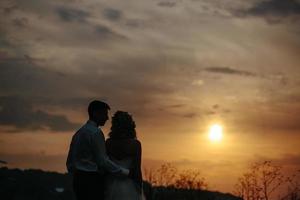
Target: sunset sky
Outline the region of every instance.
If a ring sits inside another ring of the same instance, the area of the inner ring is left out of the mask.
[[[300,168],[300,0],[111,0],[107,1],[99,0],[3,0],[0,4],[0,159],[8,162],[8,167],[29,168],[40,168],[46,170],[66,172],[65,162],[70,140],[73,134],[87,119],[87,105],[93,99],[105,100],[111,107],[110,116],[118,109],[131,113],[137,125],[137,133],[143,148],[143,166],[147,168],[154,167],[168,161],[181,168],[199,169],[212,189],[231,192],[239,176],[255,161],[270,160],[283,166],[287,172]],[[223,139],[218,142],[211,142],[208,138],[209,127],[216,122],[223,127]],[[110,120],[103,128],[106,136],[110,128]]]

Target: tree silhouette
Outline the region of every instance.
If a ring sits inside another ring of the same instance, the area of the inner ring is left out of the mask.
[[[238,183],[235,185],[235,189],[234,194],[246,200],[269,200],[271,195],[280,187],[287,186],[288,184],[288,189],[287,194],[280,198],[282,200],[299,200],[299,184],[296,180],[296,174],[291,177],[285,177],[283,174],[282,167],[275,165],[270,161],[265,161],[263,162],[255,163],[250,167],[249,171],[245,173],[238,179]]]
[[[299,183],[300,177],[300,170],[297,171],[297,172],[292,175],[292,176],[287,178],[287,189],[286,194],[281,197],[280,200],[300,200],[300,181]]]

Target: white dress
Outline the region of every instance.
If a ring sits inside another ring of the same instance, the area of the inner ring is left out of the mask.
[[[106,181],[105,200],[145,200],[145,198],[142,191],[134,181],[128,177],[120,176],[118,176],[111,174],[107,176]],[[117,164],[123,167],[128,169],[132,166],[132,162],[133,162],[131,158],[127,158],[122,160],[117,160],[112,158],[111,160]]]

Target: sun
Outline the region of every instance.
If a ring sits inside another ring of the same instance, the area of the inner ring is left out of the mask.
[[[213,124],[210,128],[209,135],[209,139],[214,142],[217,142],[222,140],[223,135],[222,130],[222,126],[218,124]]]

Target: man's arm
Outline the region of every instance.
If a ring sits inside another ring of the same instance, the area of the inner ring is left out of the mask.
[[[120,173],[127,176],[129,174],[129,170],[122,167],[116,164],[108,158],[107,154],[106,153],[104,137],[102,133],[101,132],[99,133],[92,134],[92,139],[91,144],[92,142],[92,147],[95,157],[96,161],[98,166],[112,173]]]

